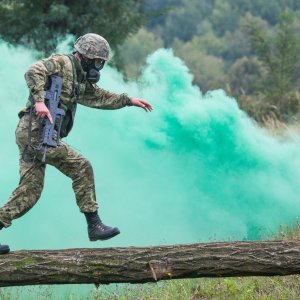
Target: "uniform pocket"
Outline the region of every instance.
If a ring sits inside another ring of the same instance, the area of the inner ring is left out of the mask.
[[[29,124],[30,116],[29,114],[25,114],[20,120],[16,129],[15,134],[16,138],[16,142],[19,146],[23,147],[29,143]],[[36,116],[32,116],[31,135],[31,144],[36,147],[39,143],[39,129],[40,125],[39,120]]]

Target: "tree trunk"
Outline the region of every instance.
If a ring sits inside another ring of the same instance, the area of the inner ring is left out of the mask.
[[[15,251],[0,257],[0,286],[13,286],[51,284],[69,284],[92,283],[96,284],[121,283],[138,283],[151,282],[164,279],[210,277],[247,276],[266,276],[300,274],[300,241],[294,240],[292,241],[270,241],[219,243],[208,243],[173,245],[152,247],[104,248],[79,249]]]

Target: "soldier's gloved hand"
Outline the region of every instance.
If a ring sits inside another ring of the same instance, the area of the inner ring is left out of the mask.
[[[40,102],[37,101],[35,104],[36,115],[43,118],[43,117],[47,116],[51,124],[53,123],[52,117],[46,105],[42,101]]]
[[[149,111],[149,112],[153,110],[153,107],[146,101],[142,99],[136,98],[131,98],[132,105],[137,106],[143,108],[146,112]]]

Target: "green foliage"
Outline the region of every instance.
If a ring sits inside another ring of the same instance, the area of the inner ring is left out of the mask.
[[[183,41],[187,41],[193,37],[196,32],[199,25],[206,17],[206,16],[210,14],[213,7],[213,0],[206,1],[190,0],[182,0],[181,5],[177,7],[172,9],[166,17],[165,25],[162,31],[162,36],[167,46],[171,45],[175,38],[179,39]]]
[[[300,47],[293,28],[293,16],[289,13],[283,13],[276,31],[274,35],[268,35],[265,31],[260,29],[254,21],[249,21],[248,26],[249,33],[252,44],[257,53],[259,59],[262,63],[267,71],[265,76],[262,79],[263,85],[260,90],[272,104],[277,106],[281,113],[285,117],[291,115],[297,108],[297,102],[293,97],[294,87],[297,80],[295,69],[295,65],[299,65],[300,57],[299,53]]]
[[[145,64],[147,56],[157,49],[163,46],[163,42],[160,38],[155,36],[153,33],[149,32],[142,28],[134,35],[129,36],[120,48],[121,49],[119,58],[121,63],[124,67],[124,72],[127,78],[135,78],[139,75],[141,70],[141,66]]]
[[[239,24],[237,28],[233,31],[226,31],[222,38],[226,43],[226,47],[221,55],[226,62],[227,69],[229,69],[232,64],[238,59],[242,58],[246,56],[253,56],[256,52],[253,50],[249,41],[249,37],[245,28],[245,24],[250,20],[256,23],[258,27],[268,31],[269,28],[268,23],[264,20],[259,17],[253,17],[250,13],[246,13],[243,17],[240,18]]]
[[[138,0],[114,0],[116,1],[102,0],[85,1],[83,0],[73,1],[51,0],[3,0],[0,4],[0,37],[5,40],[13,44],[22,44],[50,54],[56,46],[58,41],[67,34],[71,34],[79,36],[88,32],[96,32],[106,37],[113,48],[120,44],[124,41],[128,34],[138,30],[144,20],[142,1]]]
[[[188,42],[185,44],[192,44],[193,47],[199,51],[203,52],[207,54],[212,55],[219,57],[221,57],[227,47],[226,42],[227,42],[224,38],[220,38],[215,35],[213,31],[209,31],[200,35],[196,35]]]
[[[263,19],[267,20],[269,24],[273,25],[277,23],[279,19],[280,14],[284,9],[289,8],[292,10],[298,9],[300,8],[298,0],[272,0],[274,1],[256,0],[249,1],[245,0],[229,0],[225,2],[229,2],[233,10],[238,10],[241,16],[247,12],[251,12],[250,13],[255,16],[259,16]]]
[[[186,44],[178,40],[174,42],[173,46],[175,54],[185,61],[191,72],[194,76],[194,83],[198,85],[203,92],[208,91],[206,90],[217,88],[221,83],[224,75],[223,70],[224,64],[222,59],[212,55],[207,54],[205,50],[200,51],[201,45],[197,44],[202,40],[196,37]]]
[[[233,31],[237,26],[239,22],[239,12],[237,9],[233,9],[233,8],[229,2],[230,1],[216,0],[211,14],[210,16],[210,20],[213,25],[214,31],[220,36],[221,36],[227,31]]]
[[[279,20],[281,12],[288,8],[291,11],[300,10],[300,2],[297,0],[274,0],[270,1],[260,0],[211,0],[207,1],[187,0],[173,0],[159,1],[145,0],[146,7],[157,11],[161,11],[164,15],[160,14],[158,18],[153,17],[148,22],[148,29],[155,31],[155,25],[160,27],[159,31],[166,45],[169,46],[175,38],[185,41],[190,40],[194,35],[201,34],[203,29],[203,25],[209,22],[216,34],[221,36],[228,32],[232,32],[238,29],[240,20],[245,14],[249,13],[254,16],[260,17],[271,25],[275,25]]]
[[[169,10],[176,6],[180,5],[182,0],[163,0],[165,1],[157,0],[144,0],[144,7],[146,12],[150,14],[147,15],[149,16],[147,24],[147,29],[153,30],[157,26],[161,27],[165,25],[165,17],[168,13]]]
[[[230,92],[236,96],[248,94],[246,95],[253,95],[257,90],[261,83],[259,78],[265,77],[266,72],[261,63],[256,57],[244,57],[235,61],[229,70],[227,79],[230,87]]]

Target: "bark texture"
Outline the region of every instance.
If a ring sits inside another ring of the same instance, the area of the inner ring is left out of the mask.
[[[152,247],[102,248],[89,248],[54,250],[42,250],[16,251],[9,254],[0,256],[0,286],[21,286],[26,285],[88,283],[100,284],[117,283],[138,283],[151,282],[165,279],[211,277],[246,276],[267,276],[300,274],[300,241],[295,240],[291,241],[270,241],[248,242],[183,244]]]

